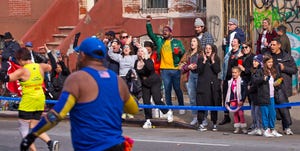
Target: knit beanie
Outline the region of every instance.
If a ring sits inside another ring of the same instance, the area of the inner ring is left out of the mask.
[[[238,26],[238,20],[234,18],[230,18],[229,22],[231,22],[236,25]]]
[[[253,60],[257,61],[257,63],[258,61],[260,65],[263,66],[263,55],[259,54],[255,56],[254,56]]]
[[[201,18],[196,18],[194,24],[194,26],[204,26],[204,23]]]
[[[170,26],[166,25],[162,28],[164,29],[166,28],[170,31],[168,32],[172,32],[172,28]]]

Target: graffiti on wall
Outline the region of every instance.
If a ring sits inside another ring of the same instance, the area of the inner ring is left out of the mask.
[[[274,27],[278,26],[280,24],[285,24],[287,27],[289,32],[290,31],[298,35],[300,34],[300,0],[253,0],[254,6],[254,10],[253,14],[254,20],[254,26],[256,29],[261,27],[262,20],[265,18],[270,18],[272,21]]]
[[[208,22],[209,26],[207,27],[209,27],[209,31],[212,35],[214,39],[215,42],[219,40],[218,37],[220,37],[221,24],[221,20],[220,20],[219,16],[210,16]]]
[[[296,64],[298,68],[298,71],[300,68],[300,36],[290,32],[287,32],[287,35],[290,41],[291,45],[291,54],[294,59]],[[300,81],[300,72],[299,70],[298,72],[298,76],[293,76],[293,87],[296,87],[297,85]]]
[[[278,25],[283,24],[287,27],[290,32],[286,32],[290,40],[291,45],[292,55],[295,61],[298,68],[300,68],[300,13],[300,0],[253,0],[254,6],[254,10],[253,14],[254,20],[254,28],[257,29],[261,28],[263,19],[268,18],[272,19],[272,23],[273,27],[277,27]],[[294,89],[298,85],[299,81],[300,81],[298,76],[298,79],[297,76],[293,76],[293,85]]]

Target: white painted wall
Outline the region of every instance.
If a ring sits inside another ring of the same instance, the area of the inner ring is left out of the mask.
[[[213,35],[216,41],[215,40],[215,44],[218,48],[218,54],[222,60],[223,53],[222,48],[222,43],[224,36],[224,30],[223,30],[226,25],[223,21],[224,8],[222,0],[207,0],[206,3],[206,8],[207,6],[206,13],[206,23],[208,31]],[[219,22],[218,20],[219,18]]]
[[[91,11],[89,10],[94,6],[95,0],[87,0],[87,11]]]

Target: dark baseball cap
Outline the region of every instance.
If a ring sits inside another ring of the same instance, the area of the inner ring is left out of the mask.
[[[105,35],[109,35],[114,37],[115,36],[115,32],[113,31],[109,31],[105,33]]]
[[[25,45],[27,47],[33,47],[33,46],[32,42],[26,42]]]
[[[4,39],[13,39],[13,37],[11,33],[9,32],[5,32],[4,37]]]

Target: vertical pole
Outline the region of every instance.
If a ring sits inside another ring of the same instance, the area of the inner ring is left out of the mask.
[[[253,0],[249,0],[249,5],[248,3],[249,9],[248,17],[248,22],[250,26],[248,29],[249,29],[249,33],[250,39],[248,39],[252,41],[252,47],[254,51],[255,45],[255,41],[254,36],[255,34],[254,25],[253,10]],[[254,31],[254,32],[250,32],[250,31]]]

